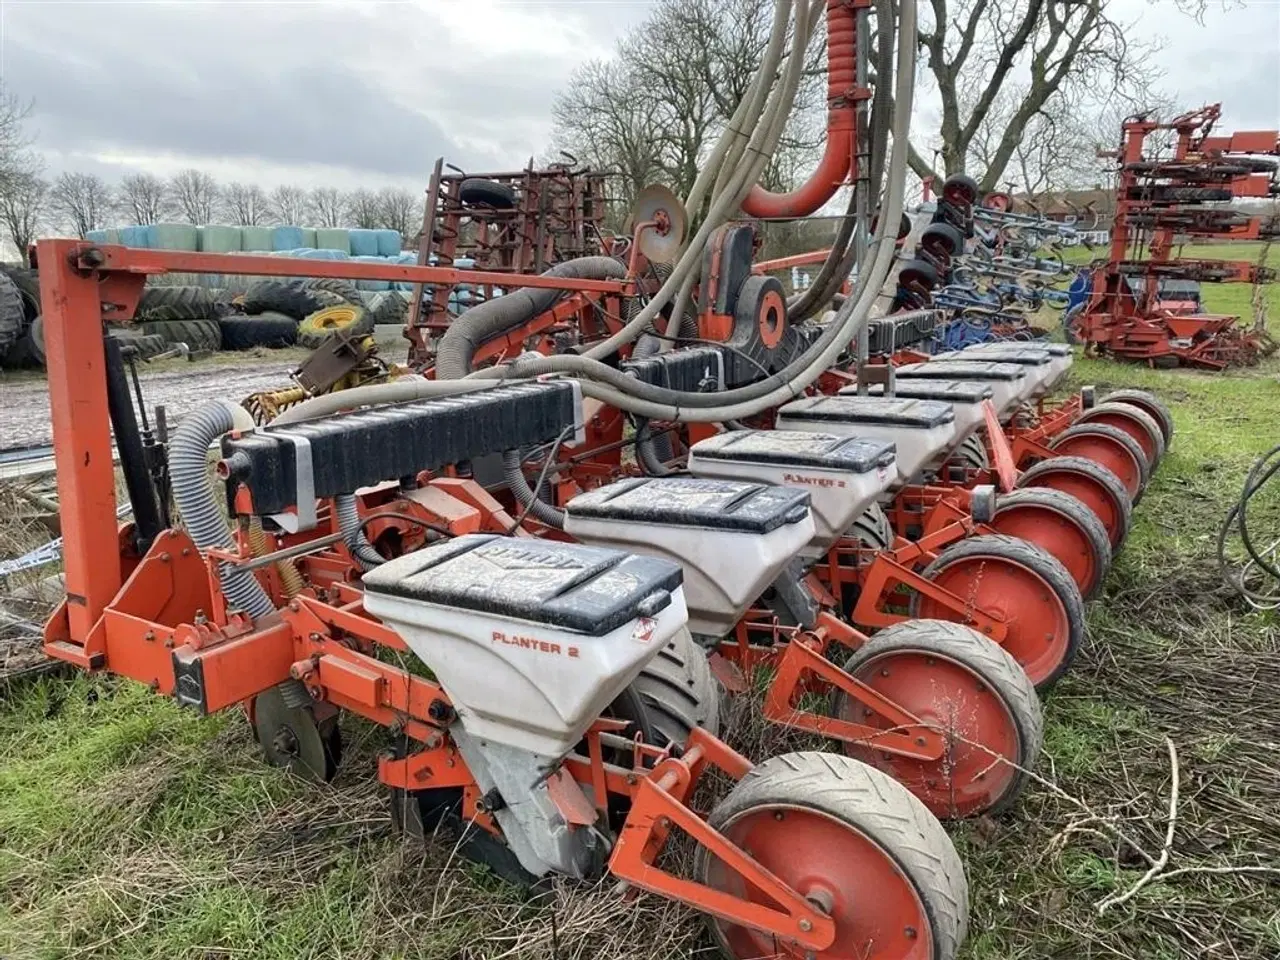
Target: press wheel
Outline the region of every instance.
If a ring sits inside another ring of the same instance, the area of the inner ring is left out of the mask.
[[[1132,501],[1137,503],[1149,479],[1149,465],[1141,445],[1127,432],[1109,424],[1097,422],[1087,422],[1073,425],[1053,440],[1049,446],[1061,456],[1078,456],[1087,458],[1110,470],[1124,485]]]
[[[987,525],[999,533],[1038,545],[1061,563],[1071,575],[1084,599],[1092,599],[1100,590],[1111,563],[1111,548],[1108,534],[1102,523],[1090,509],[1070,494],[1048,488],[1028,488],[999,496],[991,521]]]
[[[1063,456],[1044,460],[1030,467],[1018,477],[1017,488],[1048,487],[1071,495],[1088,507],[1102,523],[1108,534],[1113,553],[1118,549],[1127,535],[1131,521],[1132,508],[1131,499],[1121,481],[1107,468],[1090,459],[1073,456]]]

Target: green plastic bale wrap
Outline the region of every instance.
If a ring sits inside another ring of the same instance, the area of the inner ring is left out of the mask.
[[[377,231],[372,229],[354,228],[349,230],[350,253],[355,257],[378,256],[379,252],[378,245]]]
[[[200,232],[200,248],[202,252],[219,253],[227,253],[240,252],[242,248],[241,228],[236,226],[216,225],[205,225]]]
[[[315,246],[319,249],[336,250],[347,254],[351,254],[349,231],[344,228],[316,228],[316,242]]]
[[[92,242],[99,243],[108,243],[108,231],[103,228],[98,230],[90,230],[85,233],[85,239]]]
[[[122,242],[119,228],[107,228],[105,232],[106,234],[105,242],[111,244],[119,244]]]
[[[173,223],[160,223],[148,228],[149,247],[157,249],[194,252],[199,249],[200,231],[196,225]]]
[[[313,249],[317,248],[317,232],[316,228],[302,227],[301,230],[303,243],[300,245],[304,248]]]
[[[119,228],[119,240],[121,244],[134,248],[148,248],[148,229],[143,226],[132,225]]]
[[[388,257],[396,257],[400,255],[402,247],[402,240],[399,231],[388,229],[380,229],[376,231],[377,237],[377,252],[379,256]]]
[[[360,291],[386,291],[390,289],[390,281],[382,280],[360,280],[355,283]],[[360,262],[384,265],[390,262],[388,259],[376,256],[355,256],[351,259]]]
[[[245,252],[271,252],[273,248],[273,227],[244,226],[240,228],[242,241],[241,250]]]

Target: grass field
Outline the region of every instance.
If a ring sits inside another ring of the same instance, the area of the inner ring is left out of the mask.
[[[1258,960],[1280,956],[1280,619],[1245,607],[1218,579],[1215,534],[1251,463],[1280,435],[1280,364],[1274,358],[1257,369],[1226,375],[1146,370],[1098,361],[1077,361],[1074,378],[1106,387],[1132,385],[1156,391],[1173,409],[1178,435],[1136,512],[1134,529],[1089,615],[1089,639],[1076,668],[1048,700],[1043,777],[1011,815],[952,827],[969,872],[973,900],[968,959],[1083,958]],[[625,904],[611,887],[558,886],[544,901],[529,903],[439,846],[425,849],[395,837],[371,772],[385,733],[347,719],[345,765],[331,786],[308,785],[264,767],[241,714],[200,719],[126,681],[76,676],[0,688],[0,955],[11,960],[281,958],[634,958],[648,960],[712,955],[692,914],[645,896]],[[1096,903],[1131,888],[1165,847],[1172,771],[1166,737],[1176,748],[1180,796],[1165,875],[1101,916]],[[1250,512],[1255,529],[1280,536],[1280,498],[1272,496]],[[1272,326],[1280,314],[1280,287],[1271,288]],[[1229,309],[1210,290],[1210,307]]]

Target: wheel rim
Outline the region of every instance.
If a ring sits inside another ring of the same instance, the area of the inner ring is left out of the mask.
[[[858,666],[854,676],[943,735],[947,745],[942,758],[930,762],[893,755],[858,744],[844,744],[846,754],[880,769],[904,785],[938,817],[958,818],[974,816],[997,807],[1016,781],[1021,758],[1019,731],[1012,713],[990,684],[966,665],[931,651],[887,651]],[[840,718],[889,730],[893,725],[864,706],[846,697],[841,702]]]
[[[1153,469],[1157,465],[1159,451],[1155,440],[1142,423],[1117,411],[1108,411],[1089,417],[1087,421],[1113,426],[1123,431],[1134,439],[1142,449],[1149,467]]]
[[[1093,512],[1102,523],[1107,532],[1113,550],[1121,546],[1125,533],[1125,522],[1122,510],[1104,486],[1085,474],[1065,469],[1042,473],[1036,476],[1033,485],[1057,490],[1075,497]]]
[[[1172,424],[1167,410],[1158,404],[1154,398],[1148,399],[1144,396],[1137,394],[1127,394],[1123,396],[1103,398],[1103,402],[1113,402],[1127,404],[1143,411],[1153,419],[1161,430],[1167,444],[1172,440]]]
[[[1142,466],[1138,464],[1130,450],[1113,438],[1100,434],[1089,434],[1085,433],[1063,438],[1052,447],[1060,456],[1078,456],[1091,460],[1108,469],[1118,477],[1131,497],[1136,498],[1142,491]]]
[[[829,948],[813,954],[789,943],[777,942],[771,935],[717,921],[714,926],[723,947],[734,958],[813,957],[817,960],[933,960],[934,946],[929,918],[914,886],[894,858],[866,834],[840,819],[810,808],[787,804],[768,804],[745,810],[722,826],[720,832],[793,889],[819,905],[835,920],[836,940]],[[714,888],[775,908],[773,901],[714,859],[707,872],[708,883]]]
[[[975,555],[956,559],[933,572],[932,581],[957,597],[969,608],[1000,614],[1007,628],[1002,646],[1023,668],[1032,682],[1038,686],[1054,675],[1069,651],[1070,621],[1064,605],[1050,584],[1032,569],[1005,557],[994,555]],[[970,623],[963,613],[921,594],[915,612],[918,617]]]
[[[989,526],[998,532],[1039,546],[1062,563],[1078,586],[1083,596],[1090,596],[1105,573],[1086,533],[1072,518],[1046,505],[1027,503],[1018,503],[1004,509],[998,509]]]

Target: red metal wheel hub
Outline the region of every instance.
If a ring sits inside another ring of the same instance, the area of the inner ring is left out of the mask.
[[[1125,520],[1120,506],[1116,504],[1108,490],[1101,484],[1088,475],[1070,469],[1045,473],[1036,478],[1035,485],[1057,490],[1075,497],[1096,515],[1106,529],[1113,551],[1119,547],[1125,535]]]
[[[1142,467],[1135,460],[1131,449],[1126,448],[1119,440],[1099,434],[1083,434],[1063,438],[1053,448],[1055,453],[1062,456],[1078,456],[1091,460],[1108,469],[1121,481],[1131,498],[1136,498],[1142,491]],[[1125,434],[1132,435],[1127,429]]]
[[[1092,549],[1090,539],[1081,527],[1063,514],[1044,505],[1028,503],[1020,503],[999,511],[988,525],[998,532],[1039,546],[1062,563],[1085,596],[1089,595],[1105,572],[1099,569],[1099,560]]]

